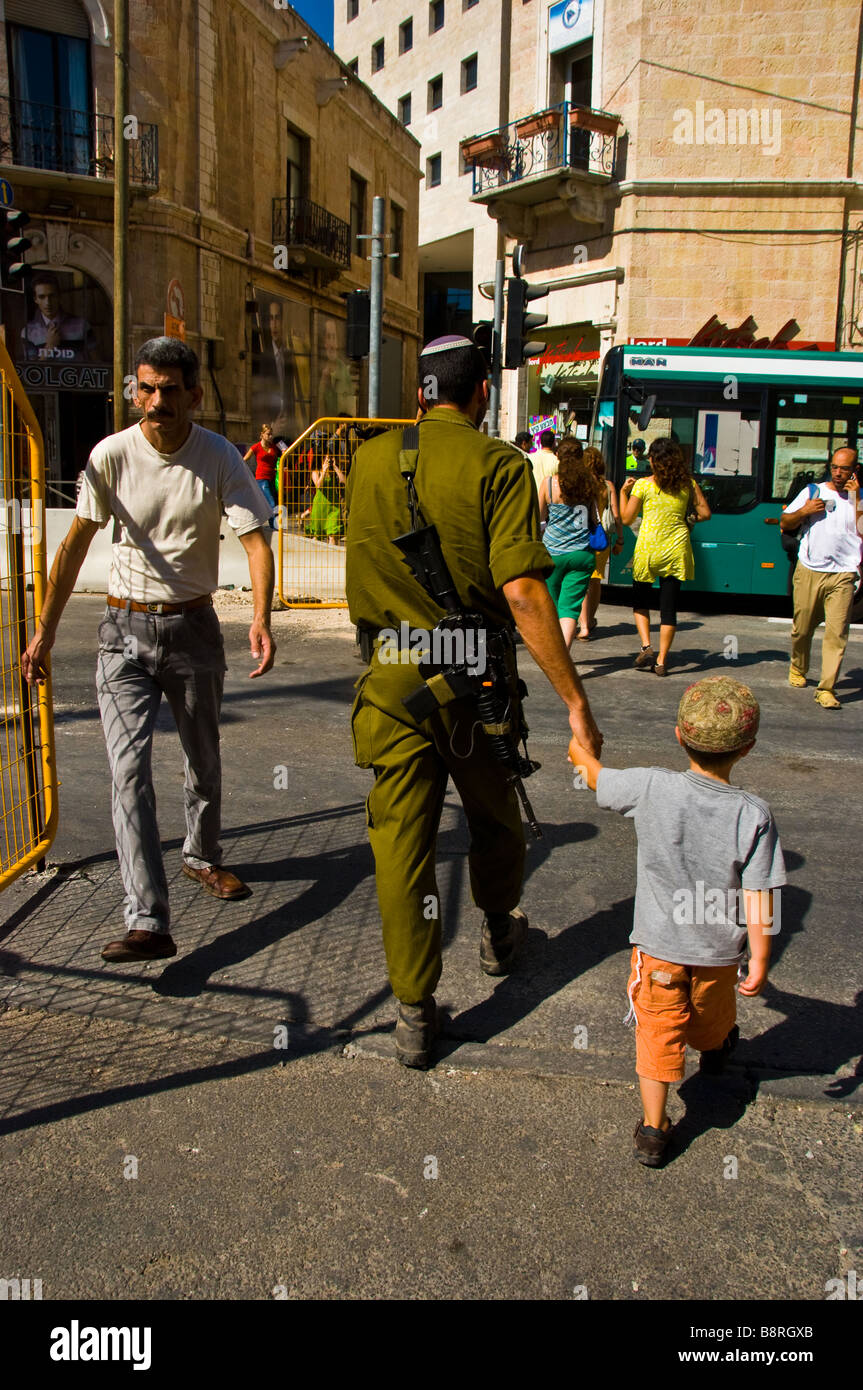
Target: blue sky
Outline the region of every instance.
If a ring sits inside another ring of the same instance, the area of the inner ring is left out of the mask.
[[[334,0],[291,0],[292,6],[316,31],[331,47],[333,42],[333,30]]]

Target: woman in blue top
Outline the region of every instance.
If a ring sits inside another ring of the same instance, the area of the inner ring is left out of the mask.
[[[582,605],[594,569],[595,557],[589,542],[590,531],[598,522],[598,481],[592,470],[583,462],[581,446],[574,440],[564,439],[558,449],[558,473],[543,479],[539,491],[540,520],[548,523],[542,539],[554,562],[555,568],[547,580],[548,588],[556,607],[565,644],[570,648],[577,629]]]

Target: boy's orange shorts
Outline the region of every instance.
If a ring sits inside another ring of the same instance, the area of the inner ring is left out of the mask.
[[[684,1079],[686,1044],[699,1051],[709,1051],[721,1046],[736,1021],[736,997],[737,965],[715,966],[690,966],[675,964],[652,957],[635,946],[633,951],[628,993],[636,1016],[636,1071],[639,1076],[661,1082],[674,1082]]]

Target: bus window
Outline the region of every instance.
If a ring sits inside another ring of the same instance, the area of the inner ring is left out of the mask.
[[[770,494],[775,500],[784,501],[809,482],[824,478],[833,451],[846,444],[856,448],[863,415],[863,398],[858,394],[827,393],[806,391],[793,392],[776,390],[772,393],[775,416],[773,473]]]
[[[613,399],[602,399],[597,403],[590,440],[591,445],[599,449],[602,454],[606,464],[606,469],[610,474],[614,453],[614,417],[615,403]]]
[[[756,404],[734,407],[672,404],[659,399],[649,426],[645,430],[638,432],[638,410],[630,410],[626,464],[627,475],[641,476],[648,471],[647,452],[654,438],[671,438],[680,445],[687,465],[698,479],[712,510],[722,512],[742,511],[752,506],[756,502],[760,421],[760,407]]]

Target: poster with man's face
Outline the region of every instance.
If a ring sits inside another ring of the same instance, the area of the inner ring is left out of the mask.
[[[256,438],[263,424],[269,424],[275,436],[291,443],[313,421],[310,346],[310,310],[306,307],[259,289],[256,293],[260,331],[253,340],[251,405],[253,430]]]
[[[317,417],[337,417],[341,415],[355,416],[357,412],[357,393],[353,373],[345,355],[346,339],[346,322],[327,316],[319,316],[318,375],[315,402]]]
[[[24,296],[16,297],[14,306],[7,303],[5,307],[10,319],[23,319],[6,338],[14,343],[14,354],[18,362],[72,364],[95,363],[109,365],[112,359],[112,325],[110,303],[101,287],[82,271],[35,268],[32,274],[29,292]]]

